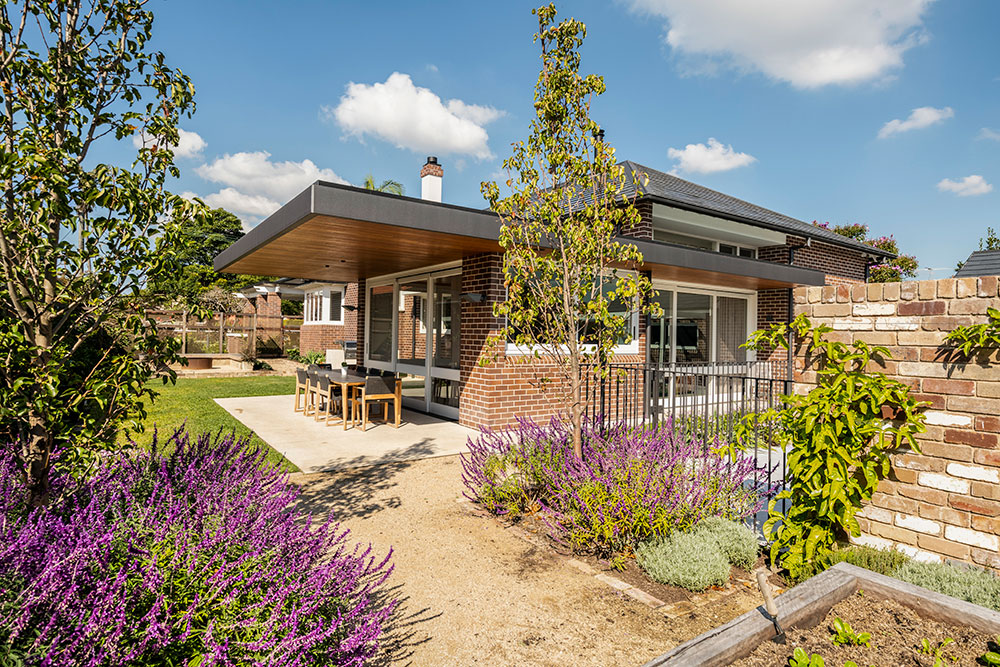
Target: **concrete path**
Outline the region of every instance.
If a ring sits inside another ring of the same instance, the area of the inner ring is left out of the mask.
[[[304,472],[317,472],[343,470],[379,464],[458,454],[467,451],[467,438],[477,435],[475,431],[454,423],[404,409],[400,429],[378,422],[363,432],[360,428],[349,428],[345,431],[340,424],[327,425],[293,411],[293,395],[215,399],[218,404]]]

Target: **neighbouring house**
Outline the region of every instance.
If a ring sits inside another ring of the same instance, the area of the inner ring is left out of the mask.
[[[1000,275],[1000,249],[982,250],[973,252],[957,271],[955,275],[956,278],[965,278],[987,276],[995,276]]]
[[[216,270],[303,279],[300,290],[313,290],[317,311],[310,325],[333,334],[314,343],[320,347],[342,340],[355,340],[360,364],[405,374],[404,402],[408,407],[452,418],[471,426],[503,426],[522,415],[542,420],[560,408],[551,396],[536,388],[538,371],[529,364],[507,363],[522,352],[510,346],[490,365],[478,364],[488,337],[500,328],[491,305],[504,297],[498,216],[493,212],[442,203],[443,168],[433,157],[421,169],[422,198],[408,198],[318,180],[215,258]],[[860,284],[866,281],[868,266],[889,254],[813,225],[632,162],[624,162],[625,169],[649,178],[636,204],[643,221],[627,235],[645,257],[641,270],[651,275],[664,315],[658,319],[632,317],[632,340],[618,348],[615,360],[651,364],[714,364],[771,361],[775,372],[789,375],[790,357],[780,353],[749,353],[740,346],[753,329],[790,318],[794,308],[792,289],[799,286]],[[303,350],[310,323],[303,323]]]

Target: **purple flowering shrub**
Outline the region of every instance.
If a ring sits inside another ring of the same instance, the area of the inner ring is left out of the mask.
[[[79,483],[56,475],[52,502],[48,507],[30,510],[10,452],[0,448],[0,664],[37,664],[55,667],[85,665],[202,665],[362,665],[376,653],[383,625],[397,604],[380,590],[391,571],[390,556],[376,560],[371,547],[353,546],[332,518],[316,524],[296,510],[297,490],[277,468],[266,465],[263,453],[249,449],[247,439],[204,435],[194,439],[177,430],[161,455],[154,440],[153,451],[134,450],[101,464],[93,476]]]
[[[656,428],[634,428],[620,424],[601,431],[592,425],[584,426],[584,460],[574,457],[569,425],[554,417],[547,426],[521,419],[516,428],[500,431],[484,430],[477,439],[469,439],[469,452],[461,456],[466,497],[482,504],[490,512],[514,518],[531,511],[539,511],[555,537],[579,551],[603,555],[630,553],[638,543],[690,529],[704,517],[715,516],[736,520],[758,512],[774,490],[766,484],[766,473],[749,456],[726,460],[710,452],[714,445],[695,441],[668,423]]]

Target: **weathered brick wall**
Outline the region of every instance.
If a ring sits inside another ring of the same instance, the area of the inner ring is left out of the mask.
[[[865,507],[860,522],[864,535],[861,541],[879,547],[896,548],[916,558],[931,561],[949,559],[1000,570],[1000,396],[1000,357],[996,354],[967,361],[955,360],[940,347],[945,335],[957,326],[984,322],[987,307],[1000,307],[997,277],[988,277],[866,285],[801,288],[795,292],[796,311],[835,328],[831,336],[846,343],[860,340],[888,347],[894,357],[878,369],[909,385],[917,399],[931,403],[927,410],[927,431],[918,437],[922,453],[902,452],[892,455],[892,475],[881,483],[869,506]],[[800,356],[796,361],[800,391],[816,380]]]

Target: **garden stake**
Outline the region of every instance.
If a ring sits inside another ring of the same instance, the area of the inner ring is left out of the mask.
[[[786,644],[785,633],[780,624],[778,618],[776,605],[774,601],[770,587],[767,581],[767,571],[759,571],[757,574],[757,581],[761,592],[764,598],[765,608],[773,623],[776,633],[772,641],[779,644]]]

